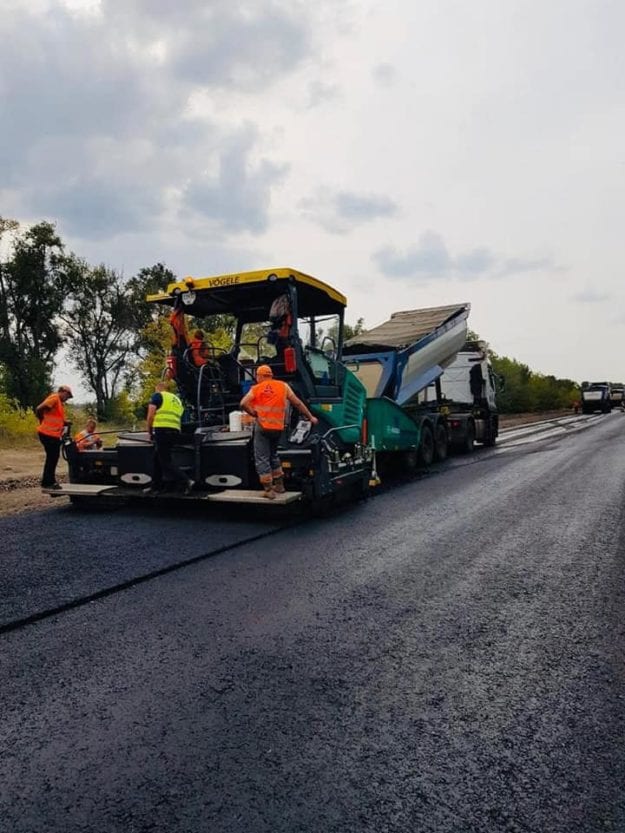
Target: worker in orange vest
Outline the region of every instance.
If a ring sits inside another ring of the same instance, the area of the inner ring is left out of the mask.
[[[319,421],[295,394],[287,383],[273,378],[273,373],[269,365],[260,365],[256,370],[256,383],[239,403],[242,410],[256,418],[253,439],[255,467],[266,498],[275,499],[277,493],[281,495],[285,490],[282,467],[277,451],[280,438],[286,422],[288,403],[292,404],[296,409],[314,425]]]
[[[63,404],[73,396],[71,389],[65,385],[61,385],[56,393],[52,393],[37,406],[35,410],[39,423],[37,430],[39,439],[44,448],[46,456],[42,477],[41,485],[43,489],[61,489],[60,485],[56,480],[56,468],[59,458],[62,438],[67,424]]]
[[[86,424],[86,428],[82,431],[77,433],[74,438],[76,445],[78,451],[92,450],[102,448],[102,441],[100,436],[96,432],[96,421],[94,417],[89,417]]]
[[[201,367],[208,361],[209,355],[209,349],[205,341],[204,333],[199,329],[194,332],[194,336],[189,345],[189,350],[193,364],[197,367]]]

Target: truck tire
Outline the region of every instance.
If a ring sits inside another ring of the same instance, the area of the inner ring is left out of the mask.
[[[437,461],[442,462],[447,459],[448,453],[448,437],[447,430],[443,422],[439,421],[435,426],[434,441],[435,451],[434,456]]]
[[[402,470],[407,474],[413,474],[419,466],[420,458],[420,451],[416,449],[409,449],[402,454],[401,461]]]
[[[434,459],[435,450],[434,435],[430,424],[424,423],[421,428],[421,440],[419,448],[419,454],[421,462],[424,466],[429,467],[432,463]]]
[[[475,441],[475,423],[469,420],[466,427],[466,433],[463,444],[461,448],[461,453],[466,454],[473,453],[474,449]]]
[[[484,447],[491,447],[495,446],[497,437],[496,436],[495,424],[493,420],[489,418],[483,442]]]

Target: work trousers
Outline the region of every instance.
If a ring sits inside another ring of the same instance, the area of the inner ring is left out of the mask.
[[[42,488],[48,488],[54,485],[56,481],[56,468],[59,460],[61,445],[61,439],[40,433],[38,433],[39,439],[44,448],[46,456],[44,466],[41,483]]]
[[[154,428],[153,435],[155,450],[155,469],[153,482],[154,488],[159,488],[163,487],[166,481],[173,482],[187,483],[190,478],[178,467],[173,464],[172,459],[172,450],[180,438],[180,432],[172,428]]]
[[[255,467],[257,473],[260,477],[268,475],[281,469],[281,463],[277,452],[278,446],[282,433],[281,431],[265,431],[256,423],[254,427],[253,444]]]

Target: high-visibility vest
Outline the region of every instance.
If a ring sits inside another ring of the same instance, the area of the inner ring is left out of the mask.
[[[252,398],[251,403],[257,414],[257,422],[263,430],[282,431],[285,424],[287,409],[287,386],[284,382],[270,378],[251,387]]]
[[[37,429],[38,433],[60,439],[63,433],[65,421],[65,417],[63,403],[58,393],[51,393],[44,401],[41,406],[47,409],[44,411],[42,420]]]
[[[180,431],[181,427],[181,418],[184,411],[184,407],[178,396],[169,392],[161,391],[162,401],[162,405],[157,409],[152,426],[154,428],[172,428]]]
[[[96,433],[90,433],[85,429],[75,435],[75,442],[79,451],[88,450],[94,445],[101,444],[101,437]]]
[[[207,362],[207,347],[205,342],[200,339],[193,339],[190,343],[189,348],[193,363],[199,368]]]

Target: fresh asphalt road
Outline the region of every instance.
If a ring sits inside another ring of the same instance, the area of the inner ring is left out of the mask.
[[[624,571],[625,416],[617,413],[588,421],[584,427],[450,461],[427,475],[328,518],[283,527],[265,520],[128,510],[91,516],[60,507],[7,521],[0,531],[9,545],[0,555],[4,625],[126,582],[126,588],[0,635],[0,829],[9,833],[148,833],[225,833],[385,833],[595,833],[625,830]],[[133,578],[186,559],[188,566],[133,584]]]

